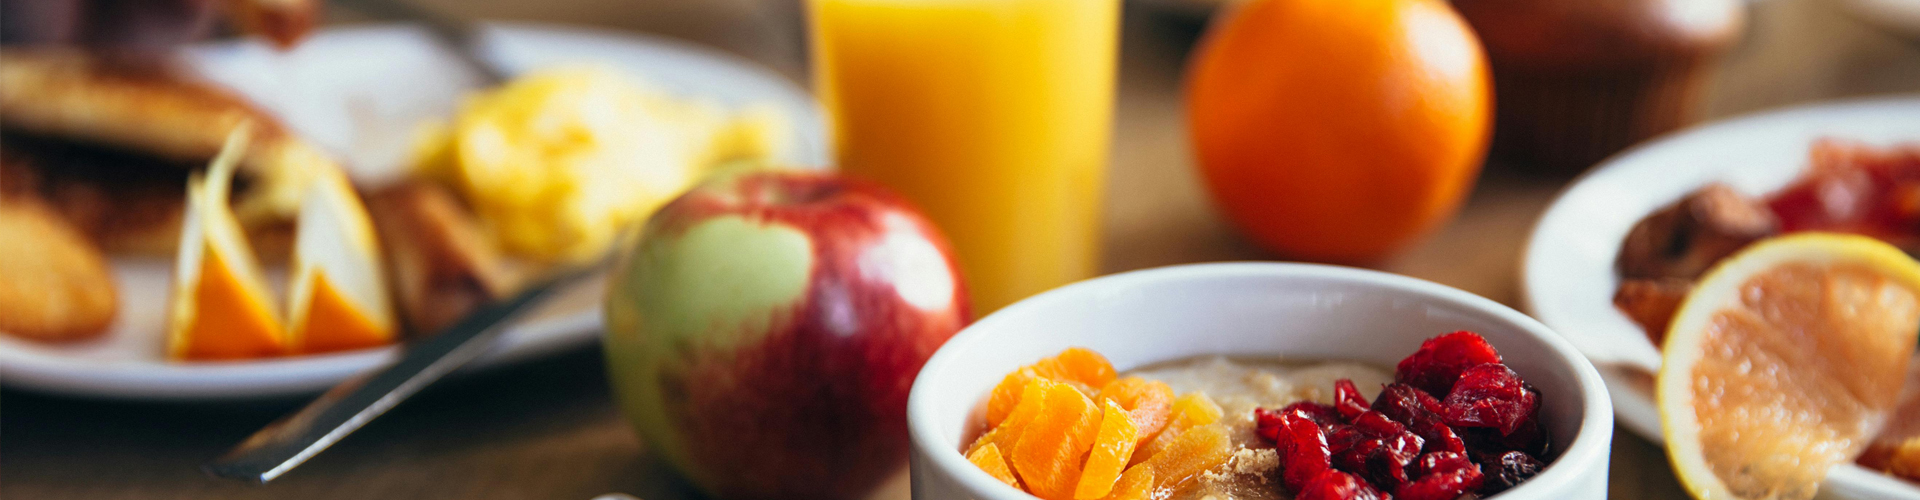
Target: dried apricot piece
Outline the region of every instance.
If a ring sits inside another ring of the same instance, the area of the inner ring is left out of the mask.
[[[1043,406],[1031,422],[1026,424],[1012,450],[1011,462],[1020,477],[1035,496],[1050,500],[1064,500],[1072,498],[1082,470],[1081,459],[1092,447],[1102,416],[1101,410],[1081,391],[1067,384],[1055,384],[1045,390]]]
[[[1094,351],[1079,347],[1072,347],[1051,358],[1044,359],[1034,365],[1037,375],[1080,382],[1094,388],[1102,387],[1114,381],[1117,376],[1116,370],[1104,356]]]
[[[1170,416],[1174,394],[1170,386],[1163,382],[1149,380],[1138,377],[1125,377],[1116,380],[1101,388],[1094,400],[1103,404],[1108,401],[1117,403],[1128,412],[1138,430],[1138,446],[1142,446],[1161,431]]]
[[[1109,400],[1104,402],[1103,414],[1095,440],[1074,493],[1074,499],[1085,500],[1098,499],[1110,494],[1129,461],[1138,442],[1138,429],[1128,412],[1115,402]]]
[[[1171,408],[1171,419],[1167,427],[1185,429],[1217,422],[1223,415],[1223,410],[1209,397],[1203,393],[1195,392],[1183,395],[1175,400]]]
[[[1207,470],[1226,462],[1233,454],[1234,447],[1224,424],[1211,423],[1194,427],[1182,433],[1162,451],[1141,465],[1153,471],[1155,479],[1155,489],[1175,489],[1188,480]]]
[[[987,403],[986,420],[988,428],[997,428],[1012,412],[1019,402],[1023,400],[1023,393],[1029,382],[1038,376],[1031,367],[1023,367],[1006,375],[998,385],[992,390]]]
[[[1113,487],[1112,492],[1101,500],[1146,500],[1151,499],[1155,484],[1153,471],[1149,467],[1133,466],[1120,476]]]
[[[986,415],[989,428],[998,426],[1012,411],[1017,404],[1028,380],[1041,377],[1054,379],[1059,382],[1078,384],[1087,395],[1114,381],[1117,375],[1112,365],[1101,355],[1089,349],[1074,347],[1065,350],[1059,354],[1020,368],[1006,375],[990,394]]]
[[[1192,392],[1180,396],[1173,404],[1170,410],[1171,416],[1161,432],[1136,451],[1131,463],[1142,463],[1167,448],[1186,431],[1195,427],[1214,423],[1222,417],[1224,411],[1203,393]]]
[[[988,443],[983,446],[969,453],[966,458],[972,463],[995,478],[1011,486],[1020,487],[1018,480],[996,445]]]
[[[995,444],[1002,450],[1012,450],[1024,429],[1041,411],[1045,403],[1044,394],[1050,389],[1060,384],[1048,379],[1038,378],[1028,380],[1019,399],[1021,403],[1014,408],[1003,422],[981,436],[969,447],[968,454],[989,443]]]

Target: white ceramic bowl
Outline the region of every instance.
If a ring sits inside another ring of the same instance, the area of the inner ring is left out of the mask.
[[[1033,498],[990,477],[966,461],[960,450],[973,411],[1005,373],[1071,346],[1085,346],[1106,355],[1121,371],[1146,364],[1204,354],[1275,356],[1293,359],[1355,360],[1388,367],[1417,349],[1423,339],[1457,330],[1481,332],[1504,356],[1509,365],[1543,393],[1542,417],[1560,454],[1538,477],[1496,497],[1502,500],[1606,498],[1612,421],[1610,401],[1598,373],[1570,344],[1538,322],[1508,307],[1454,288],[1388,273],[1320,265],[1268,263],[1226,263],[1177,266],[1118,274],[1077,283],[1030,298],[990,315],[956,335],[930,359],[914,383],[907,409],[912,440],[912,494],[917,500]]]

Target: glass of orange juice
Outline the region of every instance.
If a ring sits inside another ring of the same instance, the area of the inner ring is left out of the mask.
[[[1098,268],[1100,210],[1113,107],[1121,0],[809,0],[815,87],[832,118],[840,170],[883,183],[910,199],[943,230],[956,250],[978,316],[1032,294],[1094,275]]]

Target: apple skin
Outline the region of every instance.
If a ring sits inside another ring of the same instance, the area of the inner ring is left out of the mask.
[[[912,381],[933,352],[971,319],[965,289],[945,238],[907,202],[874,184],[828,174],[781,171],[755,171],[714,178],[666,205],[654,215],[612,274],[606,306],[605,354],[615,396],[647,447],[709,494],[726,499],[797,498],[843,499],[865,496],[904,465],[909,445],[905,406]]]

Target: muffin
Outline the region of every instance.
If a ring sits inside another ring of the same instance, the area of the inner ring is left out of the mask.
[[[1712,66],[1738,39],[1745,21],[1741,0],[1454,0],[1454,5],[1481,36],[1492,66],[1497,106],[1495,136],[1490,156],[1540,173],[1572,175],[1627,146],[1696,121],[1701,93]]]

